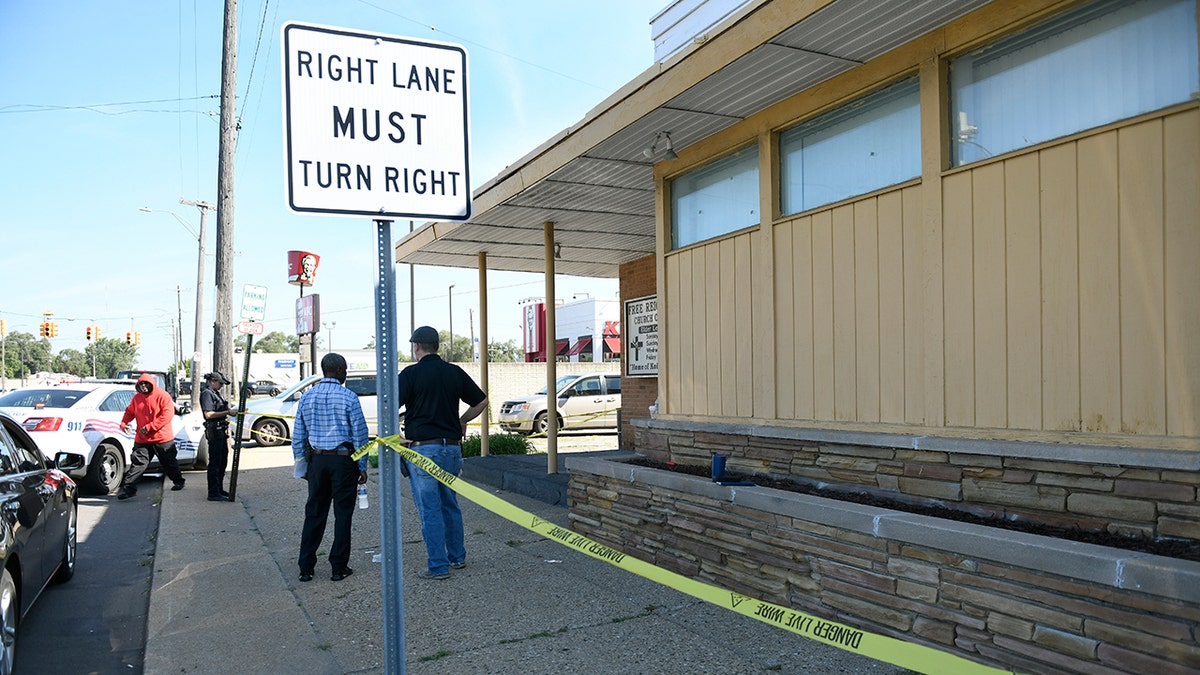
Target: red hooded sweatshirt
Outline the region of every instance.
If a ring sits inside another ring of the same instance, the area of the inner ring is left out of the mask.
[[[139,379],[137,385],[138,391],[134,396],[125,411],[121,421],[122,428],[132,419],[136,419],[136,431],[135,442],[147,444],[171,442],[174,438],[172,424],[175,412],[173,400],[166,392],[156,386],[154,376],[144,372]],[[150,387],[149,394],[142,393],[142,383],[148,383]]]

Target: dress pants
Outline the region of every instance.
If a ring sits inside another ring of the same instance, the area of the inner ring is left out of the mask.
[[[344,455],[327,455],[313,454],[309,461],[307,478],[308,491],[298,564],[301,572],[313,572],[317,559],[317,552],[324,534],[331,504],[332,503],[335,518],[333,543],[328,558],[334,572],[344,569],[349,562],[351,546],[351,527],[356,498],[359,473],[357,462]]]
[[[206,436],[208,440],[208,462],[207,471],[208,497],[215,498],[222,496],[224,479],[228,462],[229,446],[229,441],[227,432],[223,430],[206,430]]]

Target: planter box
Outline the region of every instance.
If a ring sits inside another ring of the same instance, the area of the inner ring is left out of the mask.
[[[934,518],[760,487],[727,487],[698,477],[597,459],[568,458],[570,514],[573,529],[635,557],[730,590],[879,633],[935,647],[1023,672],[1074,672],[1185,673],[1200,670],[1200,646],[1195,638],[1200,621],[1200,563],[1185,561]]]

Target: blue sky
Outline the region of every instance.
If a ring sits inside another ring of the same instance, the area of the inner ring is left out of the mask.
[[[141,366],[166,367],[172,359],[172,322],[181,306],[185,355],[191,352],[199,211],[178,199],[216,202],[222,2],[144,0],[112,3],[0,0],[0,134],[4,138],[0,177],[0,312],[11,331],[36,333],[43,311],[52,311],[61,329],[52,349],[85,349],[85,325],[99,325],[105,337],[123,337],[127,329],[141,332]],[[367,218],[294,215],[285,200],[279,42],[282,23],[297,21],[460,44],[467,49],[469,61],[472,190],[571,123],[654,62],[649,20],[667,1],[449,0],[423,4],[390,0],[244,0],[239,3],[237,86],[241,126],[235,161],[234,301],[246,283],[268,287],[266,330],[292,333],[297,287],[286,284],[286,251],[309,250],[322,257],[313,291],[320,294],[324,323],[337,325],[320,335],[337,349],[362,349],[374,333],[374,224]],[[478,275],[475,270],[416,267],[416,322],[447,328],[449,287],[453,283],[454,332],[466,336],[473,308],[478,333]],[[490,273],[491,339],[520,341],[520,300],[545,294],[541,274]],[[577,293],[616,298],[617,281],[559,277],[558,298],[568,300]],[[204,324],[211,334],[216,216],[209,213]],[[397,267],[399,332],[407,331],[410,293],[407,266]],[[396,221],[392,233],[397,239],[407,232],[408,221]],[[141,212],[140,207],[175,212],[187,226],[168,213]]]

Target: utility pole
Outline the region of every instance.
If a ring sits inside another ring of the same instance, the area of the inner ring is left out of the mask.
[[[210,203],[200,200],[191,201],[180,198],[179,203],[197,207],[200,213],[200,221],[198,239],[198,253],[194,327],[194,352],[191,361],[191,404],[192,410],[200,410],[199,400],[204,326],[204,291],[206,252],[206,221],[207,211],[217,208]]]
[[[216,258],[216,313],[214,325],[213,356],[214,369],[226,374],[233,373],[232,317],[233,273],[234,155],[238,123],[236,117],[237,0],[225,0],[222,60],[222,73],[218,175]],[[198,397],[198,383],[193,379],[193,398]]]

